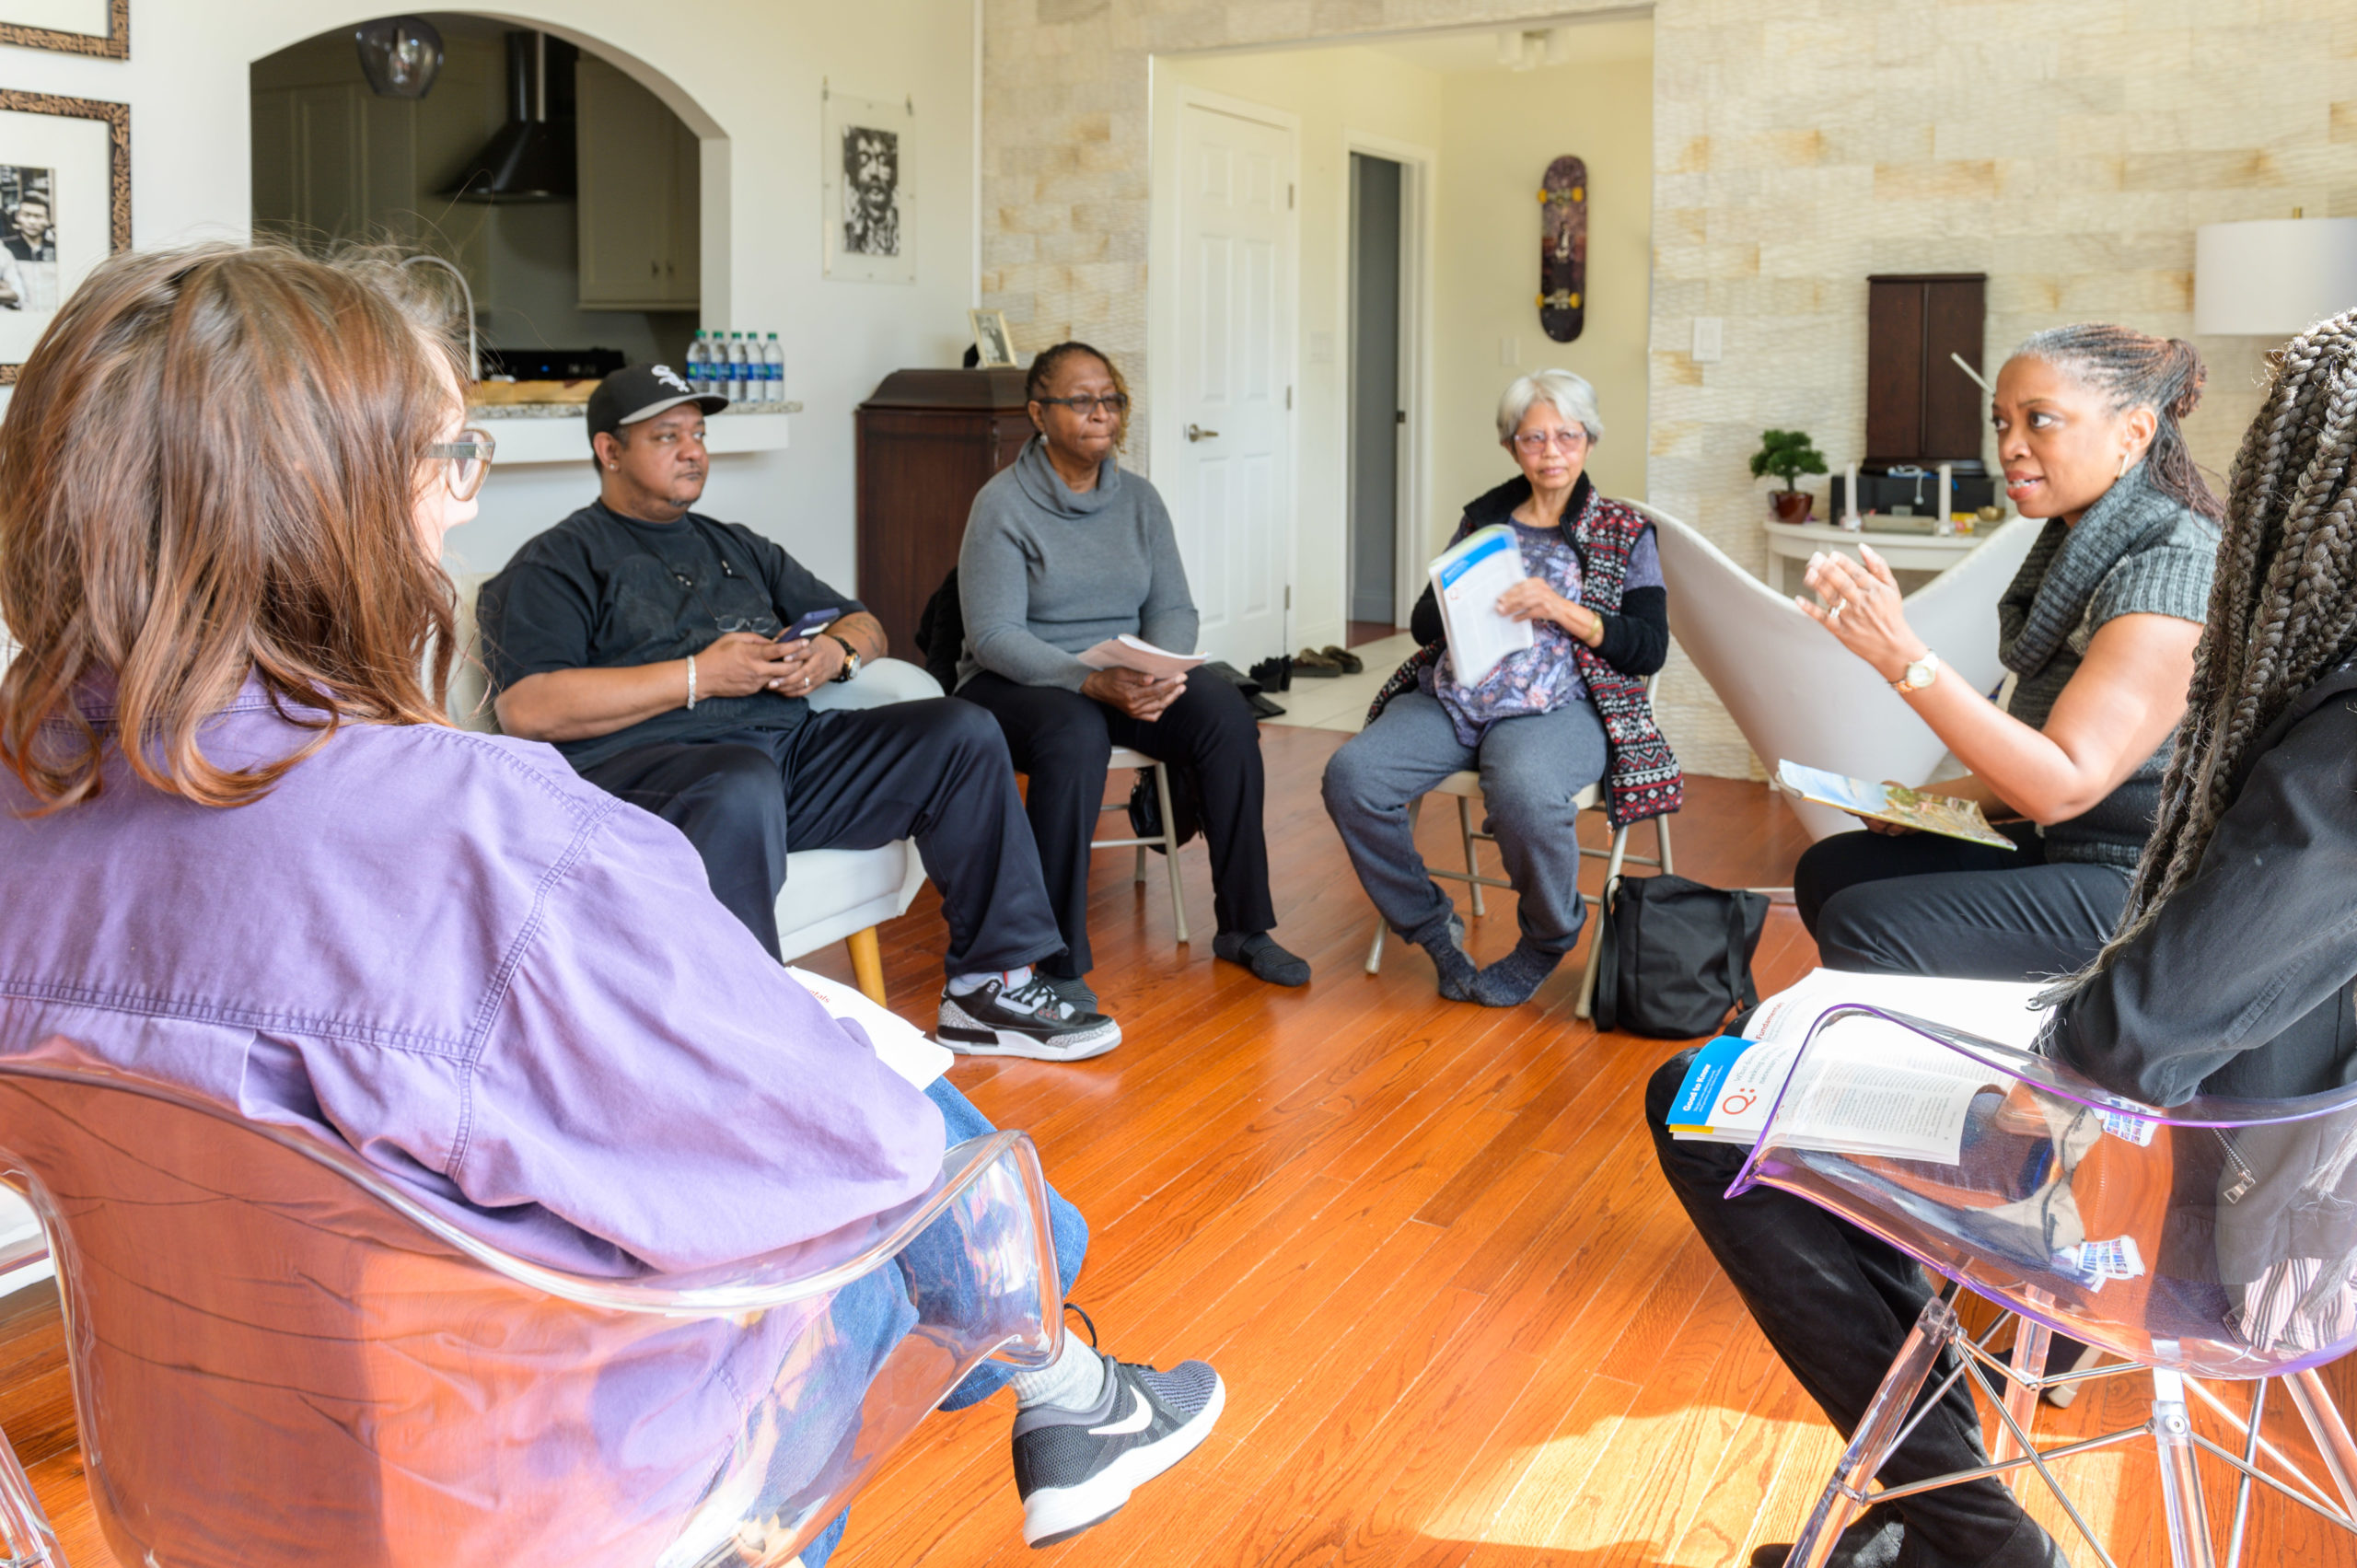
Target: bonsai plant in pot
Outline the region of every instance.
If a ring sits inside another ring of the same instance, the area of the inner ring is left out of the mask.
[[[1805,474],[1827,474],[1829,466],[1805,432],[1772,430],[1763,432],[1761,448],[1750,458],[1750,471],[1755,478],[1772,476],[1784,481],[1784,490],[1772,494],[1771,498],[1778,521],[1793,525],[1807,521],[1812,497],[1797,490],[1796,479]]]

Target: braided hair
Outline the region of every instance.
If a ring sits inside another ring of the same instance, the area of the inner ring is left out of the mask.
[[[2297,696],[2341,659],[2357,639],[2357,310],[2316,325],[2270,357],[2270,385],[2234,462],[2206,628],[2196,653],[2188,706],[2165,777],[2155,826],[2136,869],[2119,931],[2087,971],[2063,988],[2074,988],[2150,925],[2160,907],[2191,875],[2250,760],[2254,743]]]
[[[1026,401],[1039,401],[1051,396],[1050,389],[1055,371],[1067,359],[1080,354],[1094,358],[1104,366],[1126,404],[1131,396],[1129,386],[1117,366],[1102,352],[1081,341],[1062,341],[1039,352],[1029,367],[1026,378]],[[1114,446],[1117,451],[1125,450],[1130,419],[1125,410],[1117,425]]]
[[[2014,357],[2033,357],[2055,367],[2102,398],[2113,415],[2136,407],[2150,407],[2155,413],[2155,431],[2142,464],[2148,482],[2163,494],[2213,522],[2223,518],[2223,505],[2195,469],[2180,424],[2200,403],[2207,375],[2199,353],[2185,340],[2158,338],[2115,324],[2099,322],[2058,327],[2033,335],[2015,350]]]

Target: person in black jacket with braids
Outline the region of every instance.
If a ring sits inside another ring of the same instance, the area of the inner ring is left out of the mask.
[[[1834,554],[1813,558],[1805,579],[1822,601],[1800,606],[1887,680],[1971,772],[1925,790],[1977,800],[2016,846],[2010,850],[1894,829],[1833,835],[1808,849],[1793,874],[1796,903],[1828,968],[2022,981],[2073,971],[2093,957],[2113,927],[2152,819],[2169,738],[2178,721],[2212,580],[2220,505],[2195,470],[2179,425],[2201,395],[2203,366],[2190,344],[2094,322],[2042,331],[2022,343],[2000,371],[1991,411],[2009,495],[2025,517],[2050,518],[1998,605],[2001,658],[2010,673],[2001,707],[1949,672],[1909,625],[1891,570],[1867,547],[1861,564]]]
[[[1586,912],[1578,886],[1577,795],[1602,780],[1615,826],[1678,809],[1683,781],[1649,711],[1643,679],[1662,668],[1668,644],[1666,598],[1653,527],[1641,511],[1598,494],[1585,472],[1585,459],[1603,430],[1591,386],[1569,371],[1547,370],[1516,379],[1497,409],[1499,441],[1522,472],[1469,505],[1454,539],[1499,523],[1512,527],[1526,576],[1501,598],[1498,610],[1534,627],[1533,646],[1507,656],[1471,686],[1459,684],[1430,588],[1411,621],[1422,651],[1391,678],[1363,732],[1337,751],[1323,778],[1324,800],[1370,898],[1390,927],[1432,956],[1443,997],[1505,1007],[1527,1001],[1576,942]],[[1479,767],[1490,821],[1518,900],[1519,940],[1511,954],[1478,972],[1459,945],[1462,926],[1416,851],[1407,806],[1454,772]]]
[[[2281,1101],[2357,1083],[2357,904],[2350,895],[2357,863],[2357,311],[2315,327],[2274,356],[2274,382],[2234,465],[2216,571],[2177,743],[2154,790],[2158,819],[2126,889],[2118,929],[2082,970],[2056,987],[2039,1049],[2107,1088],[2151,1105],[2177,1106],[2198,1095]],[[1691,1052],[1666,1063],[1649,1085],[1648,1110],[1659,1161],[1678,1198],[1779,1353],[1839,1428],[1852,1432],[1931,1289],[1913,1260],[1792,1194],[1762,1186],[1733,1199],[1724,1195],[1747,1150],[1671,1139],[1664,1123]],[[1869,1510],[1841,1536],[1830,1562],[1839,1568],[2045,1565],[2061,1561],[2053,1543],[1998,1481],[1985,1480],[1914,1494]],[[1879,1472],[1886,1487],[1985,1463],[1973,1397],[1957,1382]],[[2235,1332],[2283,1260],[2221,1225],[2216,1242],[2225,1333]],[[2285,1160],[2297,1142],[2276,1134],[2242,1147],[2258,1186],[2236,1208],[2254,1221],[2270,1211],[2276,1184],[2315,1181],[2317,1164]],[[1759,1548],[1754,1564],[1782,1563],[1783,1545]]]

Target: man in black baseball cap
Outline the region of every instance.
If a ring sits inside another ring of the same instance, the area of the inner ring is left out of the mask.
[[[1033,963],[1064,952],[1000,726],[983,710],[950,699],[814,710],[806,699],[821,685],[850,680],[888,650],[884,630],[857,600],[823,583],[767,537],[693,512],[709,475],[704,421],[728,400],[697,391],[667,365],[632,366],[607,377],[590,397],[586,418],[601,496],[525,545],[480,592],[477,615],[498,719],[507,735],[552,742],[586,779],[678,826],[702,856],[714,895],[776,956],[776,908],[789,849],[871,848],[911,837],[940,895],[950,935],[938,1039],[959,1051],[1071,1062],[1117,1046],[1118,1025],[1031,972]]]

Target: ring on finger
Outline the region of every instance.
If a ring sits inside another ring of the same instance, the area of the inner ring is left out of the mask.
[[[1837,621],[1847,608],[1849,601],[1846,598],[1837,603],[1828,615],[1828,621]]]

